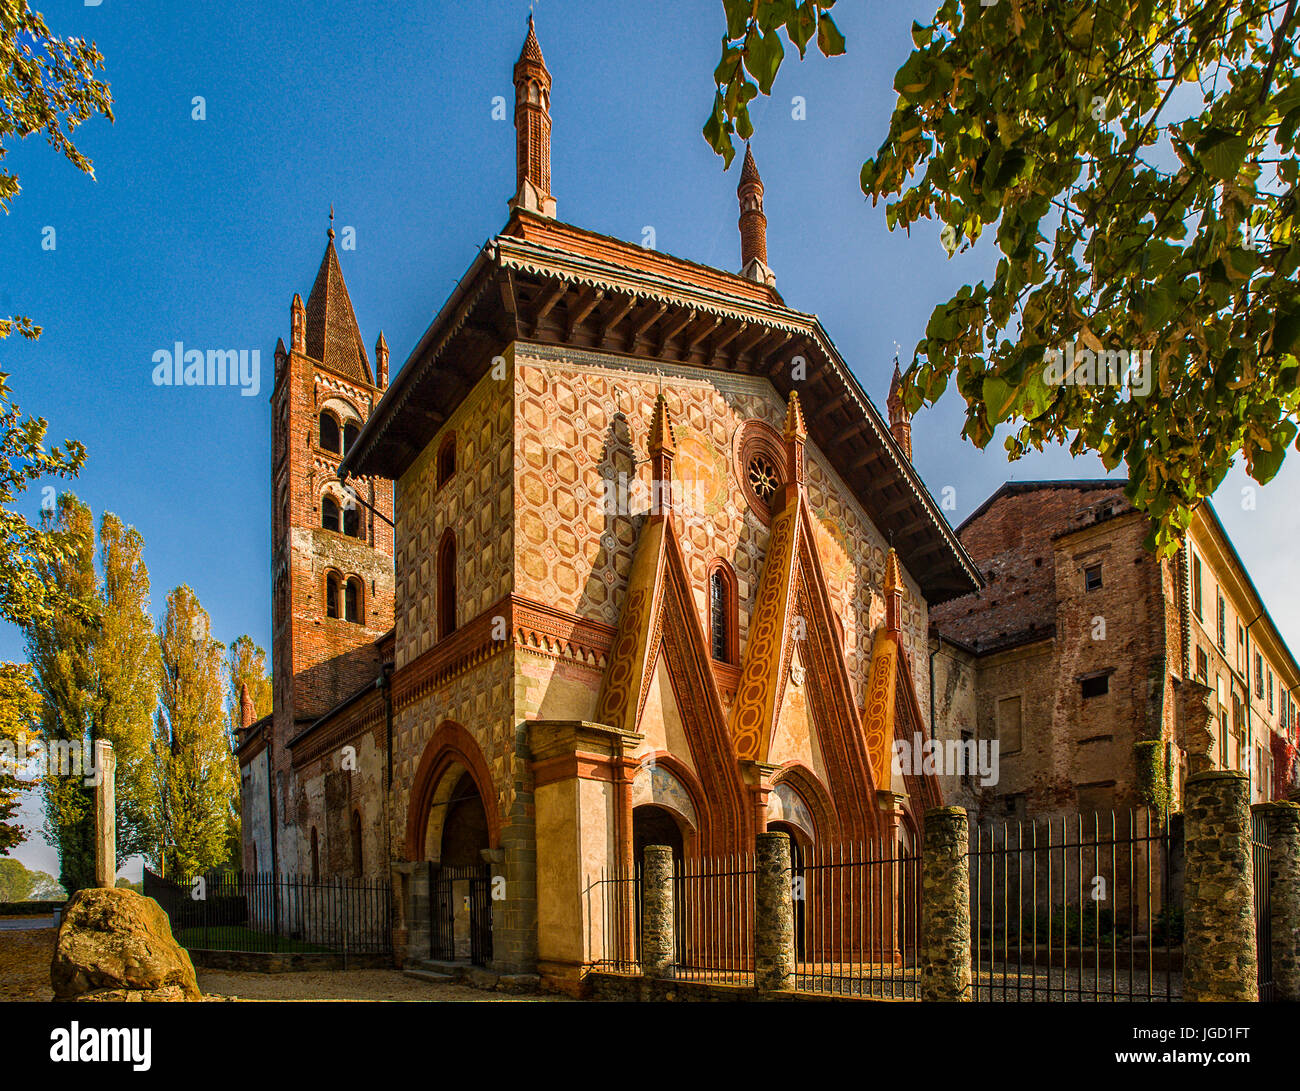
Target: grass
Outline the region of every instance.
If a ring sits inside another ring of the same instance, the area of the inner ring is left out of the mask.
[[[329,953],[331,949],[291,938],[253,930],[241,925],[223,925],[206,928],[198,927],[181,930],[175,933],[175,938],[180,945],[188,949],[251,952],[300,953]]]

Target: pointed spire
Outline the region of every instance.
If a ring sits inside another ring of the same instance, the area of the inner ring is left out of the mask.
[[[672,481],[672,465],[676,450],[676,444],[673,436],[670,416],[664,395],[661,390],[656,398],[648,440],[648,448],[651,458],[651,519],[661,519],[670,514],[673,508]]]
[[[368,384],[372,381],[368,358],[340,266],[331,226],[324,256],[306,304],[306,320],[305,353],[343,377]]]
[[[896,633],[901,632],[902,612],[902,601],[904,589],[900,565],[896,551],[891,544],[886,560],[884,582],[884,591],[886,606],[886,630]]]
[[[306,335],[305,308],[300,294],[295,293],[291,304],[291,343],[293,352],[301,354],[305,353]]]
[[[670,414],[662,390],[656,397],[650,429],[648,448],[651,455],[665,452],[673,456],[676,452],[676,444],[672,432]]]
[[[908,460],[912,461],[911,414],[907,411],[902,395],[902,378],[897,355],[895,355],[893,374],[887,404],[891,432],[895,439],[903,450]]]
[[[754,159],[751,147],[747,141],[745,157],[737,190],[740,209],[739,225],[741,238],[741,255],[742,275],[757,282],[771,286],[775,285],[775,275],[767,264],[766,226],[767,222],[763,207],[764,187]]]
[[[527,34],[516,65],[527,62],[545,68],[545,62],[535,32],[534,18],[531,12],[528,17]]]
[[[797,392],[793,390],[790,395],[784,427],[784,435],[788,438],[796,438],[800,440],[806,440],[807,432]]]
[[[381,329],[375,348],[377,380],[377,384],[380,389],[384,389],[388,386],[389,364],[389,349],[383,332]]]
[[[551,78],[536,37],[533,20],[530,13],[527,35],[513,73],[516,94],[515,115],[517,162],[517,189],[509,207],[524,209],[544,216],[555,217],[556,203],[551,193],[551,161],[550,146],[551,120],[549,111]]]

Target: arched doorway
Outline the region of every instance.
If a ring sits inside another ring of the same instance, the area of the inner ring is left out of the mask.
[[[491,957],[491,874],[483,852],[490,848],[488,815],[474,777],[461,767],[451,767],[435,791],[429,814],[426,847],[431,856],[435,851],[437,863],[432,876],[431,903],[432,958],[469,962],[484,966]]]
[[[633,808],[633,845],[634,859],[638,865],[643,861],[645,848],[649,845],[666,845],[671,848],[674,863],[679,865],[684,856],[684,838],[677,820],[667,808],[654,804],[645,804]]]

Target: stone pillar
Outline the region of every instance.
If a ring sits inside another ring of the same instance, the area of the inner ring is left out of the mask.
[[[669,846],[651,845],[645,847],[642,877],[641,955],[642,974],[648,978],[668,978],[672,976],[674,961],[674,915],[672,850]]]
[[[794,989],[794,920],[791,881],[791,860],[789,836],[782,832],[761,832],[756,835],[755,910],[754,943],[756,988],[763,991]]]
[[[1292,802],[1273,802],[1253,806],[1253,811],[1264,816],[1270,858],[1269,883],[1272,972],[1276,1000],[1286,1002],[1300,1002],[1300,805]]]
[[[971,944],[969,866],[969,826],[965,809],[959,807],[931,808],[925,812],[921,857],[922,877],[920,988],[922,1001],[971,1001]]]
[[[1185,824],[1184,949],[1185,957],[1183,995],[1185,1001],[1257,1001],[1258,994],[1251,827],[1248,805],[1249,783],[1246,773],[1226,771],[1204,771],[1188,777],[1184,798]]]
[[[114,888],[116,872],[115,823],[115,754],[111,743],[105,740],[97,740],[93,743],[95,796],[95,886],[102,888]]]

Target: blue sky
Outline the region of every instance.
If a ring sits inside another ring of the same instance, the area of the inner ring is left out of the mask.
[[[92,182],[35,138],[12,147],[7,160],[24,189],[0,224],[0,312],[28,314],[46,329],[39,343],[0,342],[0,362],[23,409],[48,418],[52,442],[74,436],[89,447],[88,467],[72,487],[95,511],[112,510],[143,533],[157,612],[168,589],[191,584],[226,643],[245,632],[269,646],[270,374],[276,337],[287,336],[292,293],[307,295],[322,255],[331,201],[338,229],[354,227],[357,248],[339,255],[364,338],[371,347],[382,327],[399,366],[481,245],[504,224],[515,179],[513,125],[491,119],[494,96],[513,102],[511,70],[523,39],[529,0],[391,4],[270,0],[195,6],[160,0],[48,0],[38,5],[55,33],[92,38],[105,55],[118,121],[89,123],[75,138],[96,167]],[[880,145],[894,104],[893,74],[910,52],[909,24],[932,14],[936,0],[836,5],[849,53],[835,60],[786,58],[772,100],[755,103],[755,153],[766,187],[770,261],[787,304],[817,314],[877,404],[884,407],[896,341],[909,357],[934,305],[993,269],[989,245],[949,261],[933,228],[893,234],[858,189],[859,165]],[[659,249],[729,270],[738,268],[737,161],[726,175],[700,136],[723,24],[719,0],[537,0],[537,30],[553,79],[553,184],[561,220],[638,242],[652,225]],[[981,453],[960,438],[962,405],[954,392],[914,420],[915,462],[933,493],[955,488],[954,526],[1006,479],[1102,477],[1099,462],[1055,450],[1009,465],[998,443]],[[1295,541],[1300,461],[1294,457],[1248,512],[1241,506],[1244,471],[1234,470],[1216,498],[1216,507],[1285,636],[1300,649],[1300,601],[1282,542]],[[189,347],[261,350],[263,384],[257,398],[229,389],[154,387],[152,355],[178,341]],[[0,659],[23,659],[22,634],[0,625]],[[50,869],[49,851],[33,842],[17,855]],[[792,118],[792,97],[806,100],[806,120]],[[46,227],[56,229],[56,250],[41,249]],[[205,99],[206,120],[192,120],[195,96]],[[24,508],[36,517],[39,491]]]

